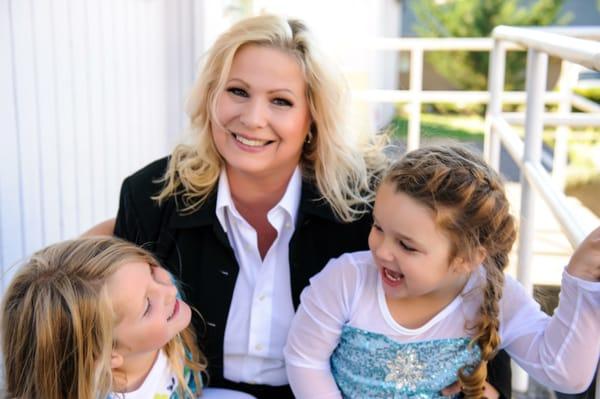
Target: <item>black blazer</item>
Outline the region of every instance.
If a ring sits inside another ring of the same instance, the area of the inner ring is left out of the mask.
[[[226,235],[216,216],[216,192],[212,193],[200,209],[184,215],[177,211],[176,197],[160,205],[150,198],[161,190],[162,185],[158,180],[163,176],[169,159],[163,158],[152,163],[125,179],[121,189],[120,202],[115,229],[116,235],[151,250],[180,281],[186,301],[199,311],[203,321],[195,317],[194,324],[198,333],[200,346],[208,359],[211,385],[219,386],[223,378],[223,344],[225,327],[239,267]],[[329,259],[339,256],[343,253],[368,249],[367,238],[372,222],[371,215],[367,214],[360,219],[351,223],[340,222],[327,203],[323,201],[314,185],[303,180],[300,204],[295,230],[290,242],[289,259],[292,297],[295,308],[299,305],[300,292],[309,284],[309,279],[323,268]],[[510,397],[510,369],[508,365],[508,356],[504,355],[500,359],[499,365],[491,370],[492,382],[506,397]]]

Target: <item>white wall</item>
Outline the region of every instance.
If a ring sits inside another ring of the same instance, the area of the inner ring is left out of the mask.
[[[373,57],[357,53],[356,41],[378,36],[395,36],[398,12],[398,0],[304,0],[0,0],[0,291],[10,277],[10,267],[31,252],[59,240],[75,237],[95,224],[116,214],[119,189],[123,178],[152,160],[167,154],[178,139],[185,123],[184,100],[195,75],[200,56],[222,30],[244,15],[265,11],[303,18],[341,66],[355,88],[395,88],[394,59],[380,53]],[[362,122],[374,113],[364,110],[352,113]],[[388,112],[377,109],[375,123],[380,125]]]
[[[167,154],[184,126],[183,101],[195,73],[196,59],[203,49],[201,33],[199,17],[204,15],[203,3],[190,0],[0,0],[0,263],[3,288],[11,274],[11,266],[28,254],[50,243],[76,236],[98,222],[116,214],[120,184],[124,177],[154,159]]]

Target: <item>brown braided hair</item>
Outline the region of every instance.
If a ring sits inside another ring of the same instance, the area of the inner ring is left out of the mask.
[[[500,342],[499,333],[499,302],[504,282],[503,270],[508,265],[508,255],[516,237],[515,220],[509,212],[509,205],[500,177],[481,158],[462,146],[448,145],[422,148],[408,153],[391,167],[383,182],[394,184],[395,191],[404,193],[428,207],[434,212],[436,224],[446,232],[451,242],[450,261],[458,256],[472,261],[483,248],[485,252],[484,265],[486,272],[486,282],[483,292],[483,298],[474,326],[472,344],[477,344],[481,351],[481,360],[469,374],[463,367],[457,374],[466,398],[482,398],[484,385],[487,375],[487,364],[495,355]]]

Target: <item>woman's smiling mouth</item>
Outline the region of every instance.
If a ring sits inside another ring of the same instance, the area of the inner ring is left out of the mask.
[[[244,145],[251,147],[260,147],[265,146],[273,142],[272,140],[264,140],[252,139],[248,138],[236,133],[232,132],[231,133],[235,140]]]

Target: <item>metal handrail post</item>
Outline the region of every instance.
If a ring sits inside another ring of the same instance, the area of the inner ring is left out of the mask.
[[[526,86],[527,104],[525,124],[525,134],[523,158],[523,164],[539,164],[541,160],[543,122],[542,117],[544,109],[543,94],[546,88],[548,54],[529,48],[527,58]],[[517,264],[517,277],[529,294],[533,294],[531,266],[533,254],[535,207],[535,191],[523,172],[521,178],[522,191],[521,200],[518,255]],[[513,375],[513,388],[518,391],[527,391],[528,375],[519,369]]]
[[[499,171],[500,159],[500,137],[495,131],[492,121],[502,113],[502,97],[504,88],[506,49],[502,41],[495,39],[490,57],[489,72],[489,87],[490,99],[486,111],[485,127],[484,146],[484,156],[488,163],[497,171]]]
[[[566,171],[568,155],[568,141],[570,133],[570,127],[561,125],[556,128],[552,175],[553,181],[560,190],[564,190],[566,181]],[[563,59],[561,66],[561,72],[559,80],[559,91],[561,95],[561,99],[558,106],[558,112],[561,114],[571,114],[572,102],[572,91],[577,79],[577,65]]]
[[[410,91],[413,98],[410,104],[410,108],[408,128],[407,149],[409,151],[419,148],[420,142],[421,110],[421,102],[419,95],[422,90],[423,57],[424,52],[422,48],[415,48],[411,50],[410,63]]]

